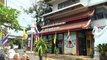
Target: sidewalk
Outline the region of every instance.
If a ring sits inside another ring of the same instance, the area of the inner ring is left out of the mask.
[[[39,56],[38,56],[33,53],[29,53],[28,51],[27,55],[29,56],[30,60],[39,60]],[[56,59],[48,58],[48,60],[59,60],[61,59]],[[43,57],[43,60],[45,60],[45,57]]]
[[[75,60],[76,57],[77,59],[77,57],[82,59],[83,60],[93,60],[93,59],[86,56],[77,56],[65,55],[58,55],[52,54],[48,54],[48,60]],[[39,59],[38,55],[35,55],[34,52],[27,51],[27,53],[26,51],[27,55],[29,55],[30,60],[36,60],[34,59],[38,60],[39,60]],[[45,60],[45,57],[43,57],[43,60]]]
[[[97,60],[95,59],[90,58],[87,56],[75,56],[69,55],[57,54],[59,55],[53,54],[48,54],[47,57],[48,55],[48,60],[77,60],[74,58],[81,58],[83,60]],[[38,54],[36,54],[32,51],[33,52],[29,51],[26,51],[27,55],[28,55],[30,60],[39,60]],[[24,51],[25,50],[22,49],[18,50],[18,52],[20,56],[21,59],[23,54],[24,54]],[[45,57],[43,57],[43,60],[45,60]]]

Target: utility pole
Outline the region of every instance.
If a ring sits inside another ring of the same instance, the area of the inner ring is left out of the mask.
[[[34,50],[32,49],[33,47],[33,31],[31,34],[31,52]]]

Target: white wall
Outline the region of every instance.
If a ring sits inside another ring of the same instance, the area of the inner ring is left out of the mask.
[[[107,25],[107,19],[106,18],[102,18],[104,19],[94,20],[92,21],[91,26],[92,27],[97,26],[98,25],[103,26]]]
[[[107,2],[107,0],[80,0],[80,1],[83,5],[89,7],[87,6],[91,6],[102,3]]]
[[[90,6],[91,6],[102,3],[107,2],[107,0],[80,0],[80,1],[83,5],[87,7]],[[58,4],[63,2],[67,0],[57,0],[52,3],[53,7],[53,11],[57,10],[58,8]]]
[[[58,8],[58,4],[63,2],[67,0],[56,0],[56,1],[52,3],[53,7],[53,11],[57,10]]]

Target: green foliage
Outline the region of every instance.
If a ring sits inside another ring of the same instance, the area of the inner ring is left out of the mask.
[[[45,38],[39,38],[39,41],[37,42],[35,42],[35,51],[37,51],[40,55],[41,56],[45,55],[48,50]]]
[[[44,21],[42,20],[43,16],[42,18],[43,14],[45,14],[52,11],[52,5],[45,2],[49,1],[47,0],[43,1],[39,1],[33,5],[33,6],[28,9],[30,10],[25,10],[25,12],[33,14],[31,13],[36,13],[32,16],[35,18],[36,18],[36,22],[34,23],[37,23],[38,30],[41,31],[42,30],[41,25],[42,24],[46,21]]]
[[[78,58],[75,59],[78,60],[82,60],[84,59]]]
[[[7,54],[8,48],[4,47],[3,46],[3,50],[5,54]]]
[[[107,52],[107,44],[100,44],[97,46],[99,51],[102,56],[105,56],[105,52]]]
[[[17,19],[19,13],[20,12],[15,9],[10,8],[6,7],[2,4],[0,2],[0,27],[2,25],[6,27],[8,27],[12,29],[15,29],[16,31],[20,29],[20,26]]]
[[[9,41],[8,45],[10,46],[14,44],[14,41],[10,40]]]
[[[59,48],[55,48],[55,53],[57,56],[60,52]]]
[[[9,39],[9,45],[13,45],[14,44],[19,46],[19,50],[22,46],[22,39],[18,37],[17,37],[13,39]]]

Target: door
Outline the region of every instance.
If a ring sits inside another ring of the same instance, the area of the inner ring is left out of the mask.
[[[79,55],[87,55],[86,42],[86,37],[84,32],[79,32],[78,35],[78,41],[79,51]]]
[[[56,46],[59,50],[59,54],[62,54],[63,52],[63,46],[64,48],[63,43],[63,37],[64,37],[62,33],[58,34],[57,35],[57,39],[56,43],[57,41]]]

